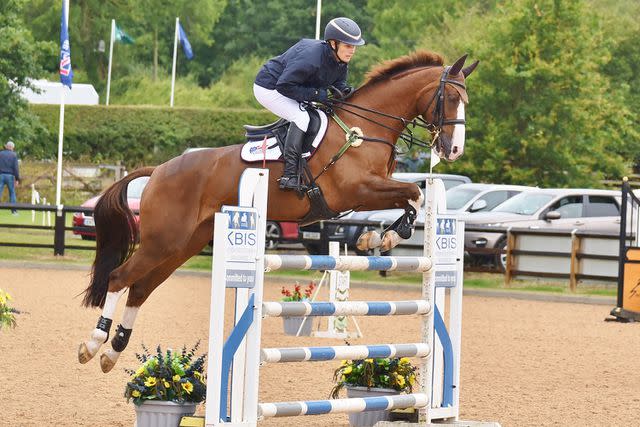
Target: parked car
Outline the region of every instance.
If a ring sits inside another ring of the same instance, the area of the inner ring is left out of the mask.
[[[311,254],[328,254],[328,242],[321,242],[321,226],[327,228],[326,232],[330,241],[338,241],[342,243],[346,243],[349,250],[353,250],[360,255],[367,255],[355,247],[358,237],[368,228],[360,225],[334,224],[325,224],[315,223],[307,226],[300,227],[300,239],[307,250]],[[424,191],[426,187],[426,181],[430,175],[429,173],[403,172],[396,172],[391,177],[400,181],[417,183]],[[432,178],[442,179],[446,190],[471,182],[470,178],[462,175],[446,174],[432,174]],[[376,210],[372,211],[364,211],[352,212],[342,219],[357,221],[367,221],[371,216],[381,212],[386,212],[390,210]]]
[[[298,242],[298,224],[294,222],[289,222],[267,221],[266,230],[266,240],[265,244],[267,249],[273,249],[277,248],[278,244],[288,240]],[[94,219],[92,215],[79,212],[73,214],[73,233],[80,236],[86,240],[95,240],[96,236]],[[130,182],[127,190],[128,207],[135,213],[140,209],[140,200],[144,189],[150,177],[141,177],[135,179]],[[94,208],[101,195],[98,195],[84,202],[81,206],[88,208]],[[139,217],[136,213],[136,223],[139,223]]]
[[[94,219],[92,215],[79,212],[75,212],[72,219],[73,229],[73,234],[80,235],[83,240],[95,240],[96,236]],[[140,209],[140,199],[150,177],[139,177],[130,182],[127,189],[127,200],[129,208],[135,213]],[[94,208],[101,195],[97,195],[82,203],[81,207],[90,208]],[[136,213],[135,218],[137,224],[139,221],[139,217]]]
[[[294,242],[298,242],[299,231],[298,228],[298,223],[294,222],[284,222],[272,221],[268,220],[266,224],[266,238],[265,245],[266,249],[276,249],[281,243],[285,243],[289,241]]]
[[[541,230],[561,230],[618,231],[620,226],[621,191],[588,189],[538,189],[524,192],[504,202],[489,212],[476,214],[465,218],[466,226],[481,225],[502,228],[495,231],[465,231],[465,248],[473,261],[487,260],[486,255],[481,255],[483,248],[491,248],[503,250],[506,246],[506,234],[503,227],[514,227]],[[490,258],[497,266],[503,268],[507,264],[504,252]]]
[[[505,201],[519,194],[524,191],[534,189],[535,187],[515,185],[472,183],[468,183],[453,188],[446,193],[446,199],[447,213],[457,214],[470,213],[486,212],[490,211]]]

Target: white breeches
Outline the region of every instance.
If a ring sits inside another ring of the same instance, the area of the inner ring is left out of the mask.
[[[299,129],[305,132],[307,131],[310,119],[308,112],[300,108],[300,103],[279,93],[277,90],[270,90],[254,84],[253,88],[255,97],[261,105],[278,116],[296,124]]]

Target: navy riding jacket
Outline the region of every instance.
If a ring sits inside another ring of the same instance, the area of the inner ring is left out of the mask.
[[[347,87],[346,83],[348,68],[347,64],[337,60],[330,45],[325,41],[310,39],[302,39],[282,54],[269,60],[260,70],[255,80],[255,84],[270,90],[274,89],[283,95],[298,101],[323,101],[327,99],[327,89],[331,84],[343,92]]]
[[[14,176],[16,180],[20,181],[19,172],[18,162],[16,154],[12,151],[7,149],[0,151],[0,173],[5,174],[10,174]]]

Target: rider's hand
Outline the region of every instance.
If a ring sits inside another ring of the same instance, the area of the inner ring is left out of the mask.
[[[314,101],[321,102],[326,102],[328,98],[328,94],[326,89],[320,88],[315,90],[315,97]]]

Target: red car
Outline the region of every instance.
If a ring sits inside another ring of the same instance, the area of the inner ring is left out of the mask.
[[[73,214],[73,233],[82,237],[82,239],[89,240],[95,240],[96,236],[94,217],[88,214],[77,212]],[[127,191],[128,205],[131,210],[135,212],[139,212],[141,195],[150,177],[141,177],[133,180],[129,183]],[[98,195],[84,202],[80,207],[94,208],[101,195]],[[137,224],[139,221],[139,217],[136,213],[135,217]]]
[[[268,221],[266,227],[266,246],[269,250],[277,248],[278,244],[287,241],[298,241],[298,224],[294,222],[286,222]],[[94,217],[89,214],[78,212],[73,214],[73,233],[80,236],[86,240],[95,240],[96,237]],[[140,177],[130,182],[128,188],[128,204],[130,209],[135,212],[139,211],[141,195],[150,177]],[[87,208],[94,208],[100,196],[95,196],[82,204],[81,206]],[[135,215],[136,221],[139,222],[139,216]]]
[[[267,221],[266,228],[266,238],[265,245],[266,249],[276,249],[280,243],[299,242],[299,236],[298,223],[294,222],[287,222]]]

